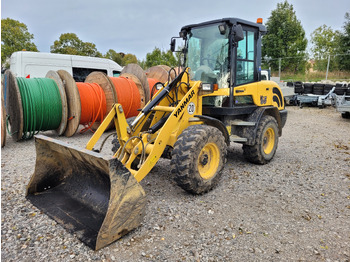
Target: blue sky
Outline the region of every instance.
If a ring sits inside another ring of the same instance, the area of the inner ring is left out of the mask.
[[[178,35],[180,28],[185,25],[227,17],[237,17],[255,22],[257,17],[262,17],[266,21],[281,0],[260,1],[256,0],[245,1],[229,0],[183,0],[171,1],[149,0],[145,1],[139,0],[118,0],[114,1],[106,0],[93,1],[89,0],[62,0],[58,1],[42,0],[25,1],[21,0],[1,0],[1,18],[11,18],[26,24],[30,33],[34,34],[34,41],[40,52],[50,52],[50,47],[53,43],[63,33],[75,33],[82,41],[94,43],[99,51],[104,54],[110,49],[120,52],[135,54],[138,59],[144,59],[147,53],[158,47],[164,50],[169,49],[170,38]],[[317,0],[289,0],[304,28],[307,38],[310,39],[310,34],[318,27],[325,24],[335,30],[341,30],[345,21],[344,16],[346,12],[350,12],[350,0],[321,1]]]

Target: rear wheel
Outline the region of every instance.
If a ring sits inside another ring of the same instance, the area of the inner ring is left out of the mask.
[[[220,179],[224,165],[226,161],[227,147],[224,137],[220,130],[214,127],[203,125],[195,125],[189,127],[182,132],[175,144],[172,153],[171,167],[175,182],[186,191],[195,194],[201,194],[207,192],[217,185]]]
[[[259,124],[256,136],[255,144],[251,146],[247,145],[243,145],[243,150],[245,158],[249,161],[253,163],[260,164],[265,164],[269,162],[274,156],[277,149],[278,143],[278,126],[277,122],[275,118],[271,116],[263,116]]]

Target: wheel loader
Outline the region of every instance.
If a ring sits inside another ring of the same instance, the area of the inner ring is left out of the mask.
[[[135,118],[127,121],[121,105],[115,104],[83,150],[71,145],[40,135],[35,138],[37,156],[35,170],[27,187],[27,198],[41,210],[75,235],[88,246],[96,250],[106,246],[139,226],[144,216],[146,197],[144,190],[139,183],[152,169],[161,157],[170,158],[171,174],[178,185],[186,191],[195,194],[202,194],[217,186],[226,163],[227,149],[231,142],[242,143],[245,158],[252,163],[266,164],[274,157],[287,115],[283,96],[279,87],[274,81],[261,81],[261,37],[267,32],[264,25],[235,18],[225,18],[182,27],[179,36],[171,39],[171,49],[175,52],[176,40],[184,41],[182,68],[173,81],[153,87],[158,91]],[[94,147],[112,120],[116,128],[118,146],[114,155],[109,159],[102,156]]]

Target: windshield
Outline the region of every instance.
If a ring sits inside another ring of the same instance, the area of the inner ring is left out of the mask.
[[[187,48],[186,66],[191,68],[191,79],[203,81],[205,83],[218,84],[220,88],[228,88],[229,71],[228,69],[229,61],[228,51],[229,43],[228,34],[229,30],[227,29],[225,34],[221,35],[218,26],[220,24],[214,24],[208,26],[192,28],[188,35]]]

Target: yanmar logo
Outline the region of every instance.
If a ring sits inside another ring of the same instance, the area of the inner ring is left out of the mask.
[[[195,93],[195,92],[193,89],[186,99],[177,110],[175,114],[173,115],[176,117],[178,117],[189,102],[191,98],[192,98]]]

